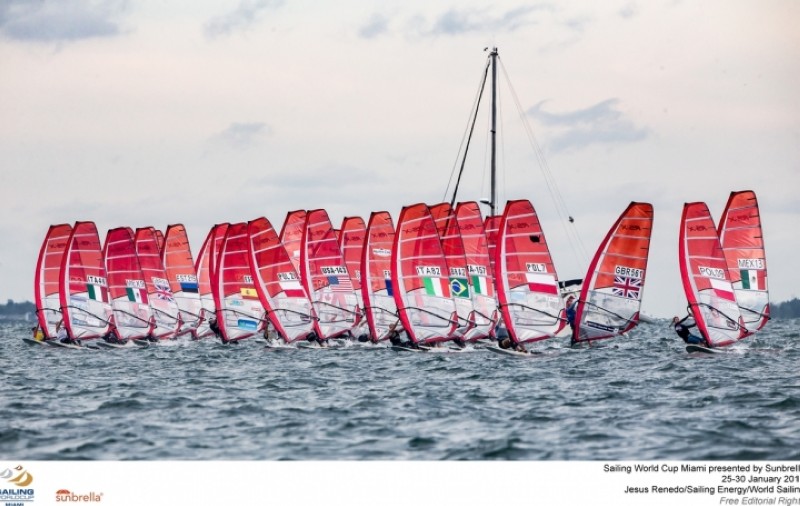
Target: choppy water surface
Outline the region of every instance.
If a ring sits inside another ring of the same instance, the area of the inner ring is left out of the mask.
[[[800,320],[776,320],[725,355],[690,357],[667,323],[643,324],[629,336],[612,339],[590,349],[570,349],[561,340],[542,343],[542,354],[530,359],[509,358],[482,351],[459,353],[400,353],[385,349],[301,350],[269,351],[260,340],[250,339],[235,347],[210,341],[169,343],[140,350],[73,350],[25,345],[20,338],[29,335],[28,324],[5,324],[0,327],[3,394],[0,400],[0,453],[6,458],[30,459],[263,460],[423,459],[594,460],[667,459],[685,460],[800,459],[800,381],[798,377]]]

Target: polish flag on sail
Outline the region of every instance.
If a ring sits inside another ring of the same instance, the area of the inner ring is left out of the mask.
[[[735,302],[736,300],[733,292],[731,283],[727,280],[720,280],[712,278],[710,280],[711,287],[714,295],[721,299],[726,300],[731,302]]]

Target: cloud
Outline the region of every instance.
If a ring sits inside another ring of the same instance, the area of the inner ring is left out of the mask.
[[[91,2],[79,0],[38,1],[34,0],[3,0],[0,4],[0,33],[9,39],[28,42],[71,42],[84,39],[100,37],[112,37],[122,33],[117,19],[126,9],[126,0],[98,0]]]
[[[207,38],[212,39],[217,37],[230,35],[232,32],[246,29],[257,22],[259,17],[266,9],[279,7],[283,4],[283,0],[242,0],[236,9],[225,14],[211,18],[205,25],[204,32]]]
[[[247,149],[257,144],[262,138],[272,135],[272,130],[270,126],[262,122],[257,122],[241,123],[235,122],[223,131],[211,138],[214,143],[221,144],[234,149]]]
[[[619,103],[619,99],[613,98],[598,103],[587,108],[560,114],[549,113],[543,110],[544,101],[537,104],[528,110],[528,114],[544,125],[554,127],[558,132],[550,142],[550,149],[556,152],[579,149],[594,144],[614,144],[638,142],[646,138],[651,132],[646,128],[637,126],[620,111],[616,109]]]
[[[439,16],[428,33],[432,35],[456,35],[473,32],[488,32],[513,31],[523,26],[537,23],[529,15],[534,12],[544,10],[552,10],[552,6],[548,4],[538,4],[515,8],[497,16],[488,15],[487,11],[461,10],[452,9]]]
[[[372,39],[388,31],[388,19],[380,14],[374,14],[367,23],[362,26],[359,30],[359,36],[365,39]]]
[[[619,9],[618,13],[621,17],[625,19],[629,19],[635,17],[639,12],[639,7],[635,2],[631,2]]]

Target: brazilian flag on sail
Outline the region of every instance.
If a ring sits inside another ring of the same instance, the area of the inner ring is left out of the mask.
[[[467,278],[455,277],[450,277],[450,287],[451,293],[453,297],[470,298],[468,283]]]

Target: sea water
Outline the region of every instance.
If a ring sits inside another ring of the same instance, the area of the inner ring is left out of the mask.
[[[500,356],[481,350],[458,353],[411,353],[369,348],[269,350],[255,337],[228,347],[212,340],[167,342],[144,349],[104,350],[74,350],[24,344],[21,338],[30,335],[29,324],[0,324],[2,384],[0,403],[0,454],[6,459],[67,460],[442,460],[712,460],[800,460],[800,320],[773,320],[764,330],[718,355],[688,355],[666,320],[641,325],[630,334],[572,350],[562,339],[539,343],[537,356],[522,359]]]

